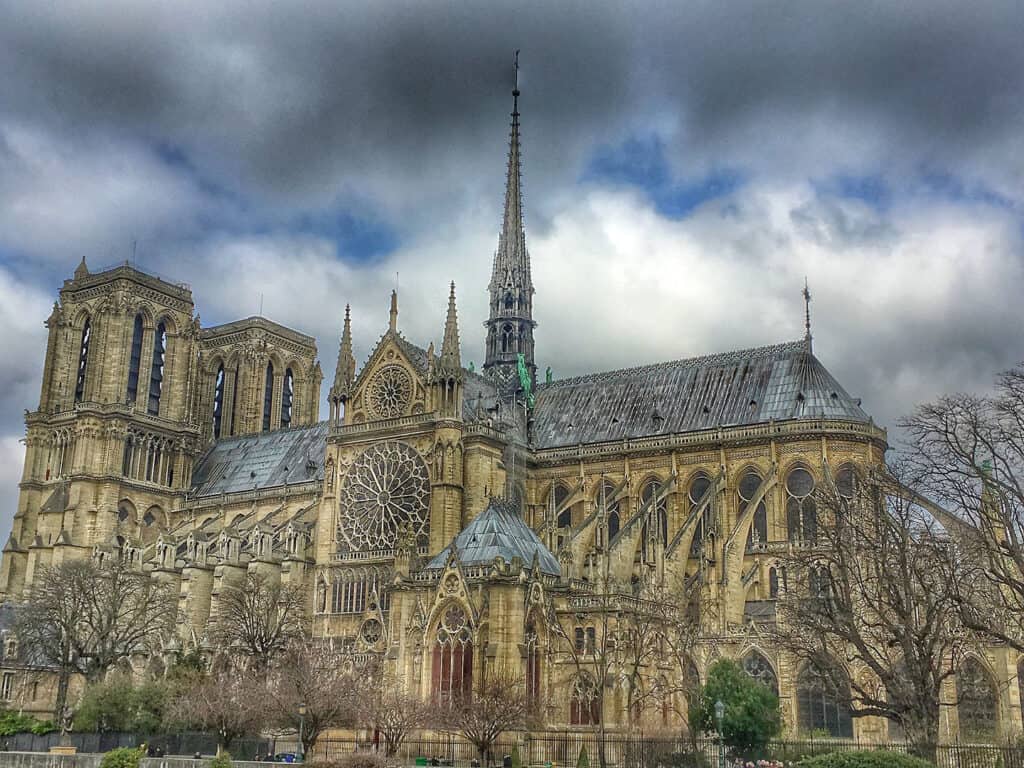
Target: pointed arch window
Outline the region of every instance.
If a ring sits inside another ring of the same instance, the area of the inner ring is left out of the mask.
[[[615,490],[614,484],[608,481],[604,481],[599,490],[596,502],[599,508],[603,504],[606,515],[607,537],[607,543],[610,544],[621,528],[621,519],[619,511],[619,501],[612,501]]]
[[[769,689],[777,698],[779,691],[777,677],[771,665],[763,655],[756,651],[752,651],[743,659],[742,666],[747,675],[759,682]]]
[[[968,658],[957,673],[957,708],[959,723],[959,734],[961,739],[972,741],[990,741],[997,735],[998,713],[998,693],[987,672],[977,659]]]
[[[274,370],[272,362],[268,362],[266,370],[264,400],[262,430],[266,432],[270,430],[271,422],[271,411],[273,399]]]
[[[294,378],[292,368],[286,368],[285,375],[283,381],[281,411],[281,428],[289,428],[292,418],[292,412],[294,392]]]
[[[470,698],[472,690],[473,644],[468,621],[464,612],[458,606],[452,605],[445,610],[437,630],[437,638],[433,651],[432,687],[435,700],[441,703],[447,703],[460,698]]]
[[[134,321],[132,341],[130,350],[129,369],[126,393],[126,403],[131,404],[136,403],[141,363],[143,336],[143,319],[141,314],[137,314]]]
[[[570,490],[563,485],[556,485],[553,496],[556,511],[570,496]],[[557,523],[557,527],[562,528],[568,528],[572,526],[572,506],[568,506],[558,514]]]
[[[763,497],[754,511],[747,539],[748,550],[764,543],[768,540],[767,514],[765,501]],[[738,486],[739,506],[739,513],[741,517],[748,509],[762,483],[762,477],[755,470],[748,470],[741,478]]]
[[[786,479],[785,487],[787,499],[786,504],[787,526],[788,539],[792,542],[806,541],[815,542],[817,533],[817,517],[816,506],[813,496],[815,480],[808,470],[802,467],[797,467],[790,472]]]
[[[531,619],[527,624],[525,632],[526,660],[526,684],[528,701],[534,706],[540,699],[541,664],[538,635],[534,621]]]
[[[502,327],[501,336],[501,349],[502,353],[510,353],[515,351],[515,333],[513,327],[510,325],[506,325]]]
[[[80,344],[80,350],[74,398],[74,402],[78,403],[82,401],[84,397],[90,344],[91,340],[91,320],[87,318],[84,324]]]
[[[581,673],[574,682],[570,704],[570,725],[596,725],[600,723],[600,699],[596,685],[586,673]]]
[[[713,511],[709,503],[697,523],[690,547],[691,555],[695,555],[702,549],[705,537],[711,532],[713,523]],[[711,491],[712,484],[710,478],[702,473],[693,478],[688,493],[688,499],[693,510],[697,507]]]
[[[213,434],[215,439],[219,439],[221,435],[223,416],[225,375],[223,363],[218,369],[215,381],[213,408]]]
[[[151,415],[159,415],[160,404],[164,374],[167,336],[165,323],[161,321],[158,325],[155,332],[153,350],[148,404],[147,413]]]
[[[809,664],[800,673],[797,680],[797,698],[798,722],[800,730],[805,733],[824,730],[834,737],[853,737],[849,687],[844,674],[836,668],[826,671],[821,670]]]
[[[663,497],[655,501],[662,488],[662,484],[658,479],[652,478],[643,487],[641,491],[641,509],[649,509],[653,504],[653,514],[655,518],[657,535],[659,536],[663,546],[667,546],[668,542],[667,509],[667,500]],[[645,519],[643,534],[643,558],[647,559],[647,524]]]

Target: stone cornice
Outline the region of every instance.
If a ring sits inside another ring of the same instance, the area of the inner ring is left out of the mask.
[[[667,435],[538,450],[532,452],[537,466],[552,466],[568,461],[678,450],[693,451],[714,450],[752,444],[764,444],[772,440],[784,442],[806,439],[834,438],[871,443],[883,449],[887,448],[886,431],[874,425],[850,421],[811,419],[735,427],[728,427]]]
[[[316,343],[315,338],[284,326],[263,317],[254,316],[244,319],[202,329],[200,333],[200,338],[204,345],[209,347],[216,346],[233,341],[224,337],[236,334],[242,334],[252,329],[259,329],[278,337],[283,340],[297,344],[309,351],[316,352]]]

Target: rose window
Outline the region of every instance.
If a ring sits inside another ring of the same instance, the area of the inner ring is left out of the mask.
[[[379,370],[371,379],[368,389],[368,401],[370,408],[375,415],[381,418],[391,418],[403,415],[408,407],[411,399],[413,387],[411,378],[407,370],[399,365],[388,365]]]
[[[354,550],[388,550],[394,548],[399,530],[403,523],[408,523],[419,547],[426,544],[429,531],[429,507],[430,487],[427,467],[417,452],[409,446],[399,442],[386,442],[370,447],[358,456],[346,473],[339,495],[338,539],[343,548]]]
[[[360,630],[360,634],[363,641],[367,646],[373,647],[380,641],[383,635],[383,625],[377,618],[371,618],[364,622]]]

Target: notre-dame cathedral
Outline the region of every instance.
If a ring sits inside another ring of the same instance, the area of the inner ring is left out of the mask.
[[[685,707],[649,696],[642,708],[628,705],[627,686],[653,691],[674,669],[653,656],[635,680],[608,679],[600,711],[585,703],[594,683],[558,653],[544,611],[554,609],[580,654],[595,640],[594,608],[599,602],[623,623],[651,589],[682,584],[700,591],[707,605],[692,653],[692,676],[700,680],[716,656],[735,657],[751,675],[778,692],[789,732],[887,739],[885,721],[851,717],[843,693],[765,641],[784,579],[774,559],[778,552],[812,538],[818,521],[812,492],[830,477],[883,462],[888,437],[814,355],[810,336],[767,346],[553,380],[534,344],[534,288],[523,226],[518,91],[512,114],[503,222],[493,262],[485,338],[482,370],[463,364],[454,285],[438,298],[439,347],[419,345],[402,334],[396,294],[377,346],[360,367],[353,355],[351,323],[374,321],[345,314],[325,421],[320,419],[321,368],[314,338],[259,316],[203,328],[189,289],[125,265],[93,274],[83,259],[45,321],[49,332],[38,407],[26,413],[26,455],[17,508],[0,564],[0,595],[9,604],[25,598],[38,570],[73,558],[120,557],[179,594],[176,636],[167,638],[167,649],[209,649],[208,631],[222,590],[253,573],[301,586],[308,596],[309,630],[383,659],[386,671],[425,697],[465,687],[497,665],[517,670],[544,703],[544,719],[550,728],[676,726]],[[54,692],[9,659],[2,666],[1,698],[28,711],[49,712]],[[990,715],[1010,733],[1022,717],[1017,689],[992,686]],[[1017,659],[996,648],[984,661],[993,680],[1013,679]],[[944,739],[956,732],[955,707],[944,715]]]

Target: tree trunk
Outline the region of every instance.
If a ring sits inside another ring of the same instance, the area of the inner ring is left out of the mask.
[[[67,701],[67,696],[71,671],[66,665],[60,667],[56,696],[54,715],[54,721],[61,729],[63,725],[63,717],[64,711]]]
[[[936,745],[938,740],[939,724],[939,716],[938,707],[923,707],[921,711],[908,714],[904,719],[903,724],[904,733],[907,740],[910,753],[936,765]]]

